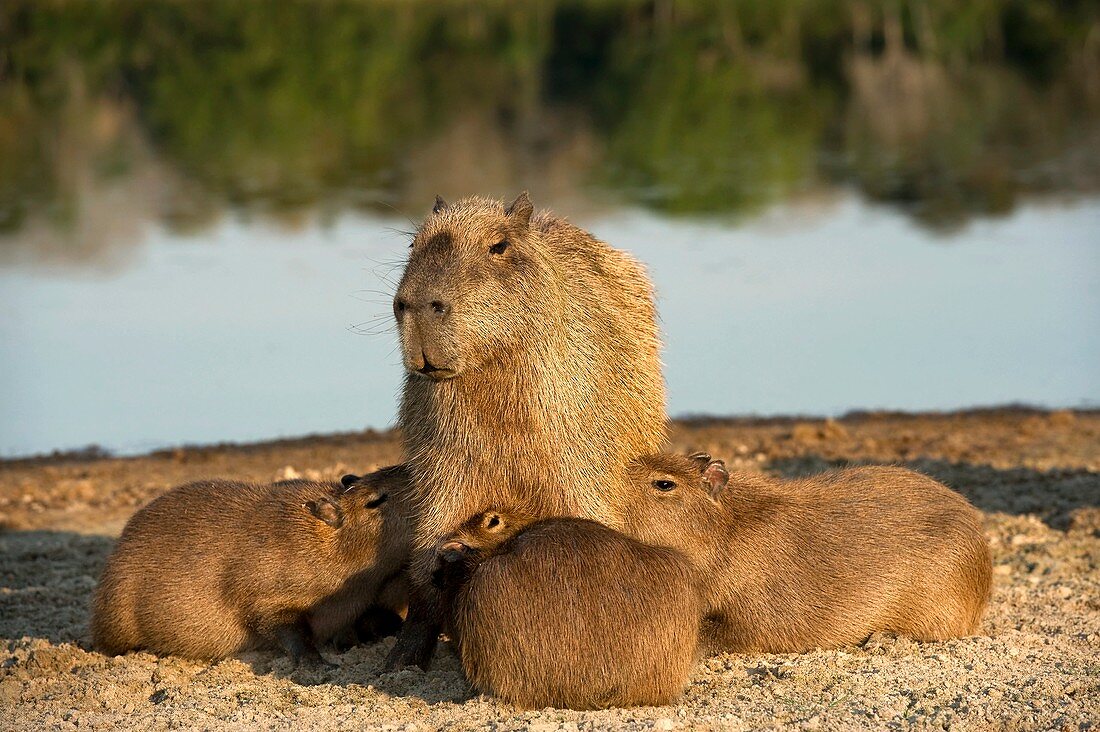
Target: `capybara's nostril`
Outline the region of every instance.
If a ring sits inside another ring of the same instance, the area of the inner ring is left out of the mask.
[[[445,314],[450,311],[450,305],[441,301],[435,300],[430,303],[433,311],[437,314],[441,315]]]
[[[394,302],[395,313],[399,315],[403,313],[407,308],[407,303],[403,299],[397,298]]]

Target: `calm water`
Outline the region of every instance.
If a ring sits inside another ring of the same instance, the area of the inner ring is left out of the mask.
[[[184,442],[258,439],[391,424],[401,378],[388,300],[413,226],[437,193],[513,195],[520,189],[644,261],[658,287],[671,413],[837,413],[857,408],[928,409],[1022,401],[1055,407],[1100,403],[1100,65],[1090,38],[1100,38],[1100,17],[1093,5],[1068,3],[1039,23],[1016,3],[982,2],[979,11],[952,16],[951,4],[928,3],[918,15],[893,16],[874,3],[817,0],[798,3],[544,3],[522,9],[419,6],[415,13],[387,3],[103,3],[52,7],[14,1],[0,6],[0,455],[18,455],[97,444],[124,453]]]

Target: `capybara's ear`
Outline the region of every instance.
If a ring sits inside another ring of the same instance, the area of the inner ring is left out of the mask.
[[[504,528],[504,521],[500,514],[490,511],[484,514],[482,518],[482,527],[493,532],[499,531]]]
[[[728,472],[723,461],[719,460],[714,460],[709,463],[703,473],[702,480],[708,494],[712,500],[717,501],[720,495],[725,488],[728,482],[729,476]]]
[[[693,461],[700,472],[701,473],[708,467],[711,461],[711,455],[705,452],[697,452],[689,455],[689,459]]]
[[[317,501],[308,501],[304,505],[311,513],[314,516],[334,528],[341,528],[344,519],[343,512],[339,506],[329,499],[325,498]]]
[[[504,211],[516,229],[525,229],[528,225],[530,219],[533,212],[533,205],[527,191],[523,191]]]
[[[436,194],[435,201],[433,207],[433,213],[439,213],[447,207],[447,204],[444,199],[440,196]]]
[[[361,480],[361,476],[351,474],[343,475],[340,480],[342,486],[346,489],[350,489]]]
[[[470,547],[461,541],[456,540],[452,540],[443,544],[438,551],[438,555],[441,560],[448,563],[452,563],[460,560],[470,551]]]

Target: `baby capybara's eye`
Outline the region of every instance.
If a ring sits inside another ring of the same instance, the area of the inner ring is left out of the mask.
[[[491,246],[489,250],[491,254],[498,255],[503,253],[509,245],[509,242],[506,240],[502,240],[497,243]]]
[[[676,482],[669,480],[656,480],[651,483],[654,487],[661,491],[670,491],[676,487]]]

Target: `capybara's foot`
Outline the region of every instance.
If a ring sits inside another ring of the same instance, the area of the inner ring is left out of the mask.
[[[338,653],[343,654],[350,650],[361,641],[356,627],[348,626],[337,633],[331,640],[332,647]]]
[[[383,672],[391,672],[415,666],[423,670],[428,670],[436,647],[438,636],[438,627],[433,624],[406,622],[403,627],[394,645],[386,659],[383,668]]]
[[[337,664],[327,661],[319,652],[315,647],[305,652],[295,660],[298,666],[304,666],[309,668],[324,669],[334,669],[338,667]]]
[[[284,624],[273,629],[273,635],[287,652],[296,665],[307,665],[313,667],[325,667],[332,668],[336,666],[323,658],[315,646],[309,631],[301,621]]]
[[[357,621],[355,629],[358,641],[364,643],[372,643],[387,637],[396,635],[400,632],[403,625],[403,620],[399,615],[390,609],[378,606],[372,606],[365,611]]]

